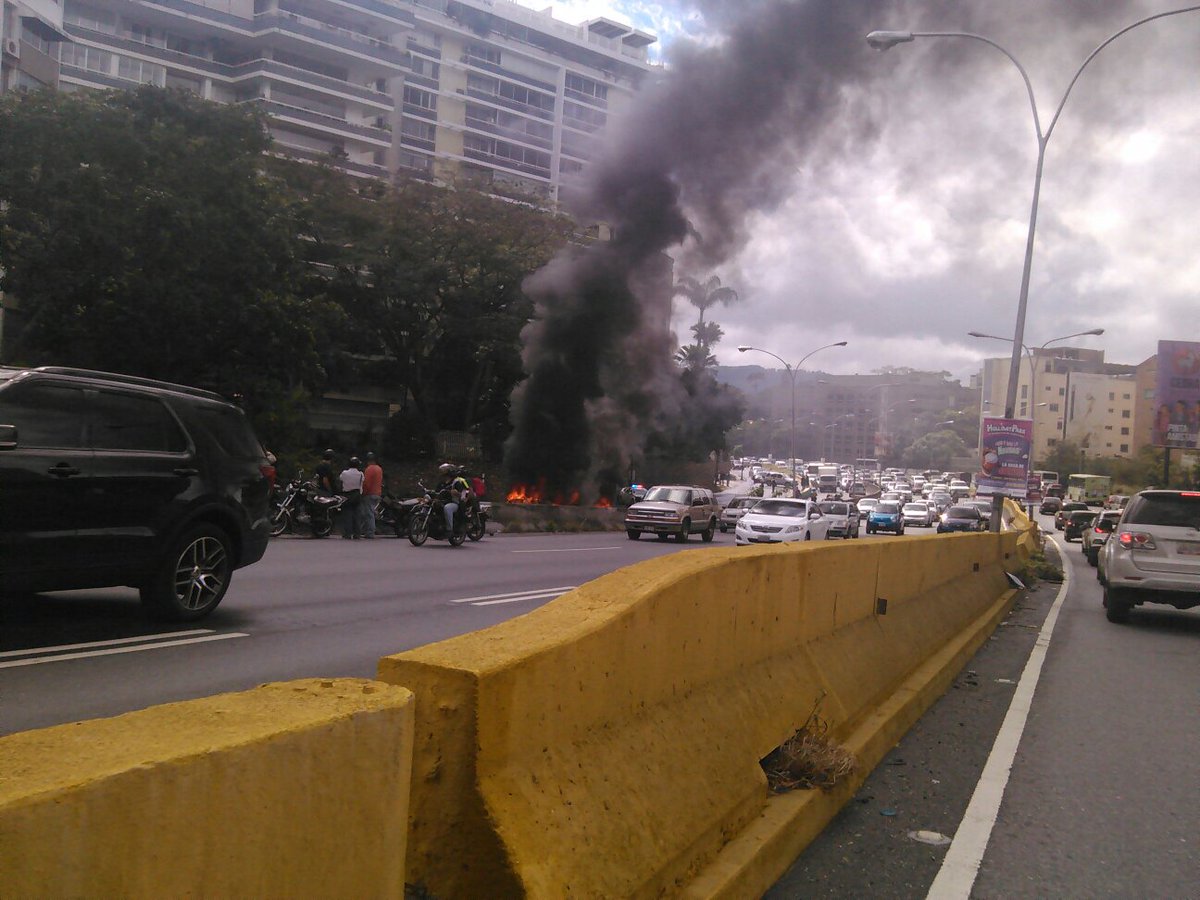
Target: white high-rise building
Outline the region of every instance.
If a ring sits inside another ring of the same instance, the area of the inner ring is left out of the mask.
[[[447,181],[463,176],[482,187],[521,192],[551,203],[597,152],[599,134],[653,70],[647,51],[657,37],[605,18],[573,26],[507,0],[62,0],[0,0],[4,7],[5,77],[0,89],[130,88],[145,83],[187,90],[218,103],[254,103],[266,110],[277,149],[291,156],[330,161],[352,174],[383,177],[398,173]],[[32,75],[14,65],[23,47],[34,64]]]

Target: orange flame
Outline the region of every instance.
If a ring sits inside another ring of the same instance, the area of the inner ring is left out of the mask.
[[[595,505],[598,508],[612,508],[613,505],[611,500],[606,497],[601,497]]]
[[[512,486],[505,498],[508,503],[521,504],[580,505],[582,498],[580,490],[572,490],[566,493],[559,492],[551,497],[546,491],[544,481],[539,481],[538,485],[518,484]],[[612,506],[612,502],[606,498],[602,498],[594,505],[600,508],[608,508]]]

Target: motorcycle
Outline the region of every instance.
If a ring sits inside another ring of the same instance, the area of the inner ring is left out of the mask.
[[[466,520],[460,504],[460,512],[456,514],[454,525],[448,535],[443,511],[445,500],[420,483],[422,493],[412,517],[409,527],[408,537],[413,546],[421,546],[430,537],[439,540],[448,540],[451,546],[457,547],[462,545],[468,536],[466,528]]]
[[[468,503],[467,498],[462,502],[468,506],[468,511],[466,515],[466,535],[473,543],[482,539],[486,532],[486,524],[489,517],[490,503],[472,502]]]
[[[324,538],[332,532],[334,519],[346,499],[342,496],[323,494],[313,482],[304,482],[301,475],[288,484],[279,499],[278,505],[273,507],[271,513],[271,535],[276,536],[286,533],[293,533],[299,525],[310,531],[314,538]]]
[[[414,512],[418,509],[421,500],[417,498],[401,500],[386,492],[374,502],[374,511],[376,522],[376,532],[392,531],[397,539],[408,535]]]

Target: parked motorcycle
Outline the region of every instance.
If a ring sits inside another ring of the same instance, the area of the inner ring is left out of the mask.
[[[390,531],[398,538],[404,537],[408,535],[414,512],[419,508],[421,502],[419,498],[406,499],[402,500],[386,492],[374,502],[374,510],[376,522],[376,533]]]
[[[415,546],[421,546],[430,537],[439,540],[448,540],[452,547],[461,546],[467,537],[466,518],[460,505],[460,512],[456,514],[454,526],[448,535],[443,511],[445,500],[423,485],[419,484],[422,494],[418,501],[418,505],[412,515],[408,535],[410,542]]]
[[[271,509],[271,535],[276,536],[286,533],[293,533],[299,528],[309,531],[316,538],[326,537],[332,532],[334,520],[345,500],[344,496],[323,494],[313,482],[302,481],[302,474],[290,482],[284,490],[277,505]]]

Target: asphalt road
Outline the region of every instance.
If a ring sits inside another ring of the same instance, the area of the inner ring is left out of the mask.
[[[1200,896],[1200,670],[1200,614],[1161,607],[1137,608],[1128,626],[1108,624],[1100,603],[1101,591],[1076,542],[1068,544],[1055,536],[1073,578],[1045,648],[1045,659],[976,880],[958,881],[945,896],[984,898],[1180,898]],[[767,898],[926,898],[946,859],[949,840],[980,825],[963,818],[1028,661],[1058,593],[1056,585],[1043,584],[1028,592],[945,694],[888,755],[847,806],[768,894]]]

